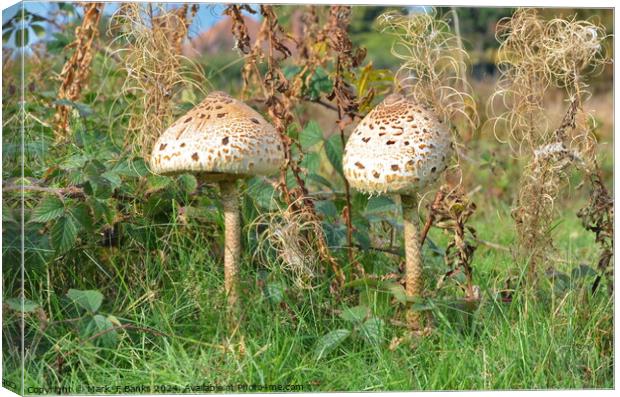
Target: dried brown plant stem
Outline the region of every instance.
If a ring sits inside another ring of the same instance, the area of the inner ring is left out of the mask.
[[[500,77],[495,95],[499,101],[490,100],[491,107],[503,109],[493,120],[494,131],[498,137],[505,131],[514,154],[527,159],[521,179],[517,203],[513,211],[518,237],[519,256],[527,263],[530,280],[535,282],[538,269],[553,249],[553,240],[550,233],[550,226],[554,218],[554,203],[566,184],[568,168],[572,166],[585,170],[587,175],[596,166],[596,141],[589,121],[590,115],[582,108],[589,95],[585,78],[607,62],[602,45],[606,36],[603,28],[588,21],[578,21],[574,18],[543,20],[535,9],[518,9],[511,17],[501,20],[498,26],[497,36],[500,43],[499,58]],[[545,106],[545,96],[552,88],[561,89],[568,104],[566,114],[556,129],[550,128],[551,122]]]
[[[239,194],[236,185],[236,181],[222,181],[219,183],[224,211],[225,237],[224,270],[225,282],[224,282],[228,305],[228,309],[235,314],[238,309],[238,272],[241,253],[241,227],[239,207]]]
[[[84,15],[81,25],[76,28],[75,39],[66,49],[74,49],[74,52],[66,62],[60,74],[61,84],[58,91],[58,99],[63,100],[68,100],[73,102],[79,99],[82,91],[90,73],[90,68],[93,56],[93,42],[99,34],[99,23],[103,7],[103,3],[89,3],[84,5]],[[57,142],[65,139],[69,129],[68,120],[69,118],[70,106],[64,105],[57,105],[55,119],[55,138]]]
[[[328,38],[327,42],[329,47],[336,55],[336,67],[333,90],[328,99],[335,99],[338,117],[337,124],[343,148],[346,143],[344,128],[353,121],[358,108],[354,92],[347,84],[344,77],[344,73],[360,64],[365,55],[365,51],[359,49],[354,51],[353,46],[348,36],[347,30],[350,23],[351,6],[331,6],[328,24],[325,30]],[[343,216],[347,230],[346,236],[347,240],[347,250],[348,258],[358,276],[364,276],[364,270],[360,263],[355,259],[353,251],[353,229],[351,217],[352,211],[350,186],[347,180],[343,176],[345,196],[345,205]]]
[[[144,158],[148,159],[154,141],[172,121],[174,97],[182,88],[193,88],[202,93],[204,78],[199,66],[181,55],[181,44],[187,36],[191,18],[197,10],[196,6],[189,7],[185,5],[174,9],[170,9],[150,3],[146,5],[137,3],[123,3],[111,18],[109,31],[115,37],[111,45],[117,47],[116,51],[124,61],[123,68],[127,74],[122,90],[123,95],[135,97],[129,103],[127,111],[129,115],[129,123],[125,140],[125,146],[132,149],[136,148]]]
[[[403,217],[406,262],[405,267],[405,288],[408,298],[421,299],[424,287],[423,276],[423,268],[421,258],[421,247],[419,237],[418,226],[419,222],[417,208],[417,200],[415,196],[411,195],[402,195],[401,198]],[[421,312],[412,309],[408,309],[406,315],[407,321],[409,328],[413,331],[418,331],[423,328]]]
[[[300,149],[299,143],[287,135],[287,128],[293,120],[292,108],[300,99],[296,94],[292,84],[287,80],[280,66],[281,59],[289,58],[291,53],[284,43],[285,32],[278,22],[276,13],[270,5],[261,5],[260,10],[263,20],[258,36],[245,58],[245,64],[243,70],[244,92],[248,91],[254,78],[262,90],[267,111],[281,137],[285,153],[285,162],[281,170],[278,188],[282,193],[283,198],[289,208],[305,214],[312,224],[316,225],[315,232],[318,252],[323,261],[329,264],[334,273],[334,281],[332,285],[332,291],[336,292],[344,285],[345,277],[341,268],[329,251],[320,222],[313,222],[319,219],[314,207],[313,201],[309,196],[302,176],[302,169],[292,155],[291,147],[295,145]],[[245,45],[247,29],[239,13],[241,6],[229,6],[228,12],[233,15],[233,31],[240,49],[247,50]],[[297,185],[294,189],[289,189],[286,180],[287,170],[291,171]],[[259,72],[258,65],[261,61],[266,63],[267,70],[263,78]],[[263,43],[266,43],[267,51],[262,50]]]

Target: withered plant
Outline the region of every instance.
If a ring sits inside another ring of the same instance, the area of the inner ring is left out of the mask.
[[[477,246],[475,229],[466,223],[476,209],[475,205],[464,192],[460,153],[468,149],[461,143],[460,136],[469,135],[478,127],[479,119],[474,99],[471,93],[472,89],[466,78],[466,72],[468,55],[463,48],[460,36],[451,29],[449,18],[451,14],[456,21],[456,10],[441,17],[436,12],[405,15],[394,12],[383,13],[379,18],[383,32],[393,35],[396,39],[390,52],[402,62],[395,76],[396,90],[427,106],[431,106],[444,122],[449,124],[458,133],[452,138],[456,148],[456,163],[450,168],[449,173],[456,175],[458,181],[456,185],[446,184],[441,186],[434,199],[428,206],[428,213],[421,237],[422,245],[430,228],[434,225],[451,233],[453,237],[446,250],[445,261],[450,269],[446,277],[461,272],[465,274],[466,282],[464,289],[466,299],[478,299],[473,282],[473,269],[471,265],[474,252]]]
[[[432,106],[438,114],[443,116],[444,122],[449,122],[460,130],[475,129],[479,121],[475,103],[471,93],[472,89],[465,78],[466,63],[469,56],[462,47],[460,37],[453,33],[448,20],[449,13],[442,17],[438,16],[436,12],[403,15],[397,12],[388,12],[378,17],[383,32],[392,35],[396,38],[391,50],[392,55],[402,62],[395,76],[395,85],[397,90],[421,103]]]
[[[124,63],[123,67],[127,75],[122,90],[123,94],[135,98],[128,102],[129,123],[125,140],[126,147],[136,148],[144,158],[148,159],[153,142],[173,120],[173,97],[183,88],[191,87],[204,94],[204,78],[198,66],[182,55],[181,46],[187,35],[191,19],[197,11],[197,5],[190,6],[184,5],[175,9],[169,9],[151,4],[123,3],[111,18],[109,30],[115,38],[112,45],[119,47],[114,53],[120,56]]]
[[[335,71],[333,79],[333,89],[328,99],[335,101],[338,115],[337,124],[343,148],[346,144],[345,133],[345,127],[353,121],[357,114],[358,106],[356,94],[353,88],[345,79],[345,73],[350,70],[359,66],[366,55],[365,49],[354,48],[347,31],[351,16],[351,6],[331,6],[328,21],[323,31],[327,38],[327,43],[335,58]],[[352,214],[350,186],[347,179],[343,177],[345,191],[345,206],[343,214],[347,230],[347,249],[349,261],[355,268],[359,276],[364,274],[363,267],[355,260],[353,252],[353,228],[351,218]]]
[[[258,238],[258,245],[253,257],[270,270],[276,270],[273,265],[277,265],[277,269],[282,269],[286,275],[290,275],[294,285],[300,289],[312,289],[315,280],[321,270],[315,248],[318,243],[317,228],[322,228],[317,218],[310,218],[308,212],[298,211],[295,206],[291,205],[286,208],[279,208],[275,211],[270,211],[260,215],[248,228],[257,232]],[[275,261],[271,260],[269,253],[274,253]]]
[[[225,12],[231,17],[233,24],[232,30],[237,42],[236,47],[244,54],[243,81],[243,96],[251,92],[254,99],[262,93],[262,98],[256,101],[263,103],[270,117],[283,140],[286,160],[281,170],[280,179],[277,185],[287,206],[287,211],[304,219],[304,223],[314,226],[312,233],[301,233],[297,238],[311,238],[322,261],[329,264],[335,275],[331,290],[335,291],[343,286],[345,279],[343,271],[329,250],[313,200],[309,197],[299,159],[294,158],[292,148],[296,147],[298,153],[303,156],[302,148],[298,141],[287,134],[288,128],[295,119],[292,109],[304,100],[302,88],[317,67],[326,59],[317,53],[317,48],[311,40],[324,40],[327,36],[318,26],[318,20],[313,9],[309,8],[304,18],[309,42],[296,44],[305,60],[302,68],[291,79],[287,79],[281,67],[281,61],[291,56],[291,51],[288,46],[293,45],[279,22],[272,6],[262,5],[260,10],[263,20],[255,41],[251,45],[247,28],[241,15],[242,10],[253,12],[248,6],[230,5]],[[296,183],[295,187],[289,189],[286,176],[290,170]],[[259,72],[259,64],[265,64],[266,68],[264,75]],[[260,94],[251,90],[255,87],[259,88]],[[293,245],[305,245],[305,242],[297,242]]]
[[[477,301],[480,297],[479,288],[473,283],[473,269],[472,265],[473,255],[478,245],[476,229],[466,223],[476,210],[476,206],[463,191],[461,186],[453,187],[442,185],[430,206],[426,226],[422,236],[422,242],[431,223],[453,236],[445,249],[446,253],[444,259],[449,270],[440,279],[437,286],[439,289],[446,279],[460,273],[465,276],[465,282],[461,285],[467,301]]]
[[[613,199],[603,182],[600,171],[598,169],[588,174],[591,191],[588,203],[577,214],[586,230],[595,233],[595,241],[600,245],[601,249],[597,266],[600,273],[597,277],[592,287],[593,293],[597,290],[602,278],[606,279],[609,294],[613,293],[613,220],[614,214]]]
[[[77,101],[80,97],[82,91],[88,80],[89,75],[94,52],[93,44],[99,34],[99,23],[103,7],[103,3],[83,3],[84,13],[81,25],[76,28],[74,41],[65,48],[73,50],[72,56],[65,63],[59,76],[61,82],[57,96],[59,100]],[[65,104],[58,104],[56,107],[56,113],[54,122],[55,126],[55,138],[57,142],[65,139],[69,129],[68,120],[71,107]]]
[[[597,175],[596,142],[593,130],[595,125],[593,117],[583,108],[590,94],[587,90],[587,77],[597,72],[607,62],[602,44],[606,36],[603,28],[588,21],[558,19],[544,20],[534,9],[519,9],[509,18],[502,19],[498,25],[497,37],[500,42],[499,55],[500,81],[490,103],[494,116],[491,120],[496,136],[509,144],[515,156],[524,158],[526,163],[521,177],[516,205],[513,211],[518,237],[518,256],[527,262],[530,276],[534,277],[539,267],[553,251],[552,224],[555,217],[554,203],[567,184],[567,173],[573,166],[583,170],[586,175]],[[558,125],[554,127],[545,100],[553,89],[560,91],[566,104],[566,112]]]

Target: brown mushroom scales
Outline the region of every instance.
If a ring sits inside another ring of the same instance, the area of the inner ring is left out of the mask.
[[[416,193],[421,193],[428,185],[436,181],[447,166],[452,150],[451,135],[446,125],[442,123],[430,109],[398,94],[391,94],[365,117],[350,136],[346,145],[343,161],[343,169],[350,186],[358,190],[372,194],[392,193],[400,195],[403,209],[404,233],[406,259],[405,282],[407,295],[414,300],[421,297],[423,288],[422,269],[418,231],[417,200]],[[419,312],[410,311],[407,316],[410,328],[418,331],[422,326]]]
[[[353,188],[368,193],[412,194],[421,191],[437,178],[446,169],[451,146],[451,136],[445,124],[441,123],[431,110],[399,95],[393,93],[366,116],[351,135],[347,143],[343,161],[343,167],[346,178]]]
[[[236,183],[237,179],[260,175],[268,175],[277,172],[283,163],[285,158],[282,142],[278,132],[257,112],[242,102],[222,92],[212,92],[198,105],[176,121],[159,137],[154,146],[150,161],[151,170],[159,174],[175,174],[193,171],[201,179],[207,182],[219,182],[223,202],[225,222],[225,289],[231,310],[236,307],[238,298],[238,282],[237,278],[240,255],[240,230],[239,199]]]
[[[150,163],[152,170],[157,173],[175,173],[193,171],[199,171],[218,179],[237,179],[236,175],[244,176],[251,175],[268,175],[277,171],[284,160],[284,153],[281,140],[276,130],[257,112],[243,103],[222,92],[212,92],[202,102],[170,126],[157,141],[153,150]]]

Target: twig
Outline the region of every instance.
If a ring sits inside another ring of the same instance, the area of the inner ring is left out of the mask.
[[[2,191],[20,191],[24,190],[54,194],[58,196],[61,200],[65,197],[86,197],[83,189],[75,186],[71,186],[64,188],[53,188],[40,186],[24,185],[16,185],[10,184],[2,187]]]

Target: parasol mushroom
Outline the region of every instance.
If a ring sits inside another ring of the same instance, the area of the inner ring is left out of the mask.
[[[391,94],[365,117],[350,136],[346,146],[343,161],[344,173],[351,187],[363,192],[374,194],[388,193],[400,195],[403,213],[406,262],[405,275],[405,285],[407,296],[414,299],[421,297],[423,286],[422,267],[418,227],[417,204],[417,194],[422,192],[430,183],[435,182],[447,167],[447,162],[452,150],[451,135],[448,129],[430,109],[398,94]],[[421,318],[419,312],[409,311],[407,317],[409,327],[413,330],[421,330]]]
[[[271,125],[257,112],[242,102],[222,92],[212,92],[202,102],[171,125],[156,141],[150,161],[151,170],[159,174],[174,174],[194,171],[203,181],[219,183],[223,203],[225,224],[225,257],[224,261],[225,285],[229,309],[233,309],[237,306],[238,296],[238,271],[240,255],[240,229],[239,196],[236,184],[237,180],[258,175],[268,175],[278,171],[284,160],[284,153],[281,139],[275,128]]]

